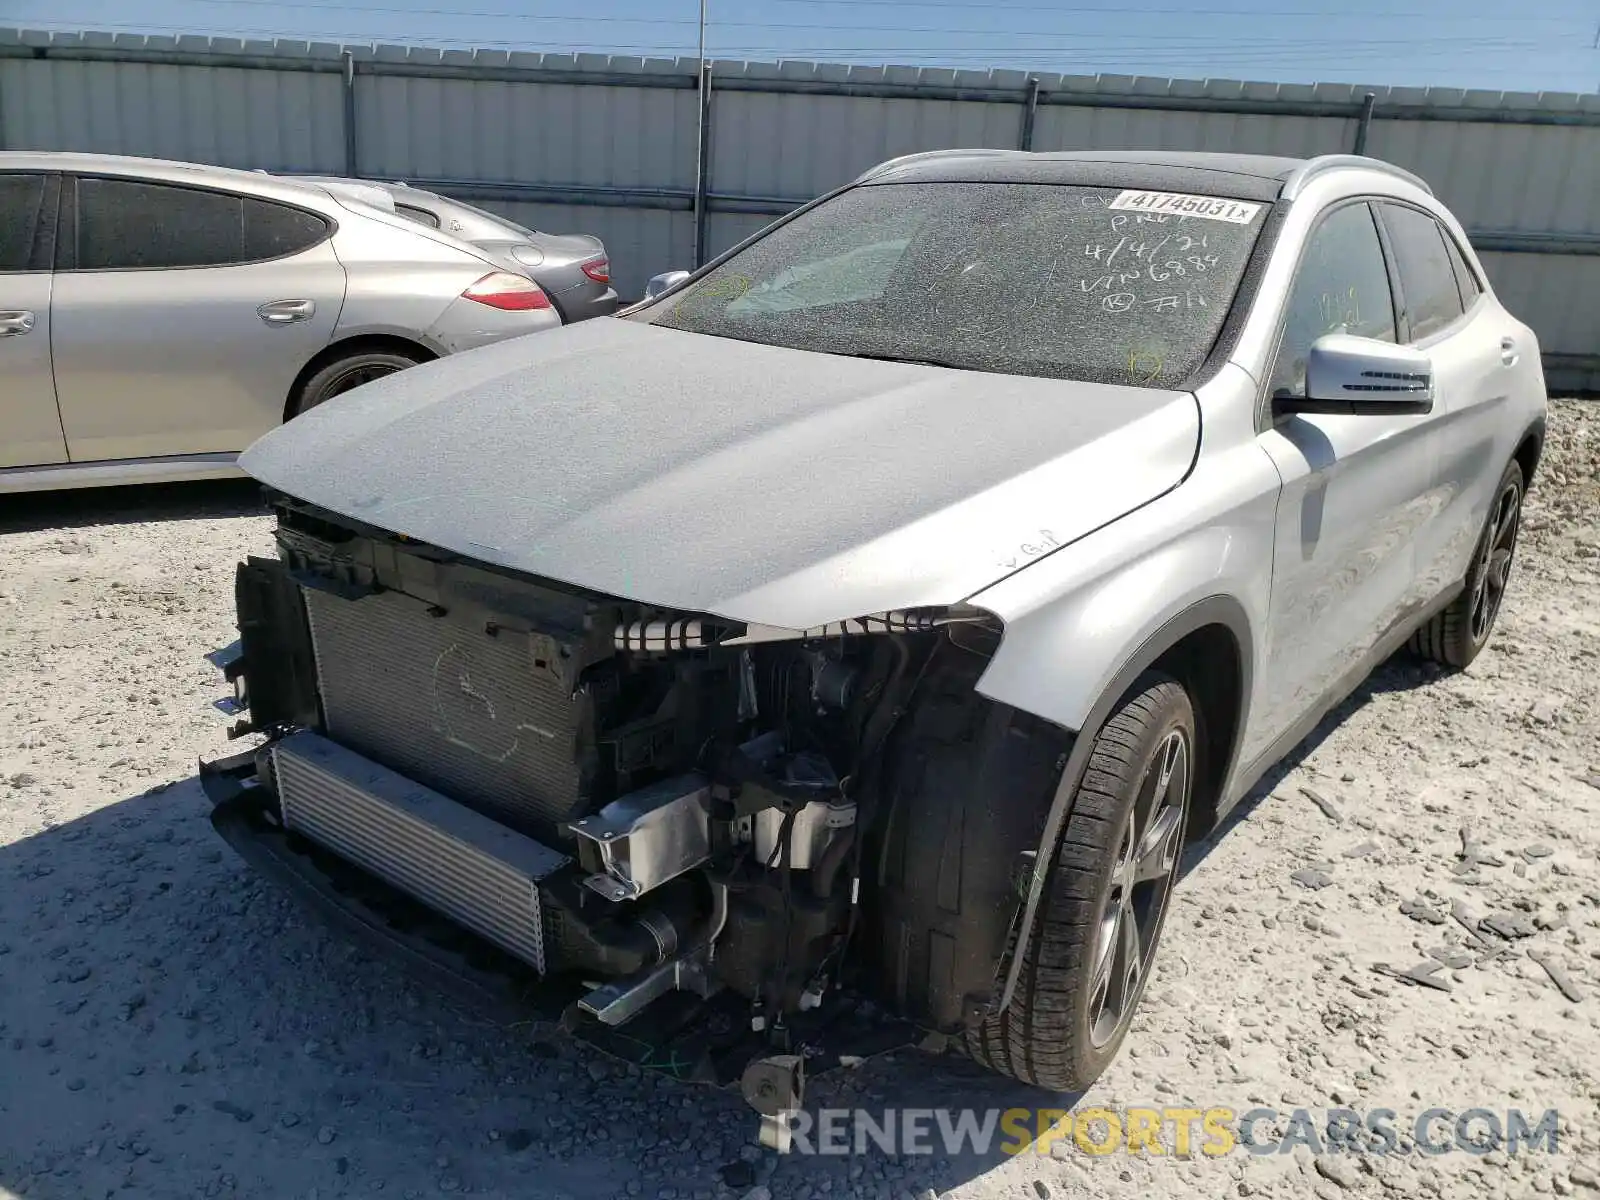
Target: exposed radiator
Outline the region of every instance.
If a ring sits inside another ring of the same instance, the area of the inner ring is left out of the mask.
[[[568,861],[564,855],[308,730],[276,742],[271,754],[284,824],[368,871],[543,972],[545,968],[542,918],[537,883]]]
[[[483,628],[429,615],[424,604],[392,591],[351,602],[309,588],[305,593],[327,733],[337,741],[488,814],[534,829],[554,827],[572,816],[581,794],[575,745],[579,708],[551,671],[538,666],[529,636],[508,630],[491,637]]]

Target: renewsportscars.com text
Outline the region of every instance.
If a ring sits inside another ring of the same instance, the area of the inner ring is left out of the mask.
[[[1136,1106],[1117,1109],[1092,1107],[1073,1112],[1057,1109],[849,1109],[793,1110],[778,1117],[788,1132],[789,1152],[808,1155],[895,1154],[1043,1154],[1221,1156],[1242,1152],[1257,1155],[1288,1154],[1301,1147],[1315,1156],[1333,1153],[1442,1155],[1452,1153],[1559,1153],[1559,1112],[1551,1108],[1534,1115],[1519,1109],[1470,1108],[1458,1111],[1436,1106],[1406,1117],[1391,1109],[1291,1109],[1208,1107]]]

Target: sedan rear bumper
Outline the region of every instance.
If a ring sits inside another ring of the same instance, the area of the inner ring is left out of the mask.
[[[617,292],[611,287],[597,287],[591,283],[571,288],[564,292],[551,295],[561,312],[564,320],[568,324],[596,317],[613,315],[621,306],[621,300]]]

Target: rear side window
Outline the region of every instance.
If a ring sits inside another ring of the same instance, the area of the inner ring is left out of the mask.
[[[1432,217],[1418,210],[1391,204],[1381,205],[1383,218],[1395,255],[1405,313],[1409,321],[1409,338],[1414,341],[1422,340],[1452,323],[1464,310],[1444,232]]]
[[[241,202],[236,196],[129,180],[84,178],[78,184],[77,269],[86,270],[133,268],[173,268],[221,265],[242,260]]]
[[[78,183],[76,268],[84,270],[212,267],[271,259],[304,250],[328,236],[328,222],[313,214],[254,198],[127,179],[83,178]]]
[[[1482,291],[1481,286],[1465,259],[1455,239],[1444,230],[1446,248],[1450,258],[1464,310],[1470,309]]]
[[[319,243],[328,236],[330,222],[318,215],[265,200],[247,197],[243,199],[243,249],[245,261],[253,261],[277,258],[301,252]]]
[[[1312,343],[1327,333],[1343,333],[1389,342],[1396,342],[1396,319],[1386,263],[1371,212],[1366,204],[1356,203],[1332,211],[1312,233],[1292,286],[1269,392],[1273,397],[1305,395],[1305,364]]]
[[[33,252],[44,196],[44,177],[39,175],[0,174],[0,272],[23,272],[32,269]]]

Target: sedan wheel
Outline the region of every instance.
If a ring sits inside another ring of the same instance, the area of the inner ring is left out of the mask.
[[[297,415],[366,384],[411,367],[422,361],[422,357],[391,351],[356,351],[329,362],[316,371],[306,380],[292,406],[292,415]]]

